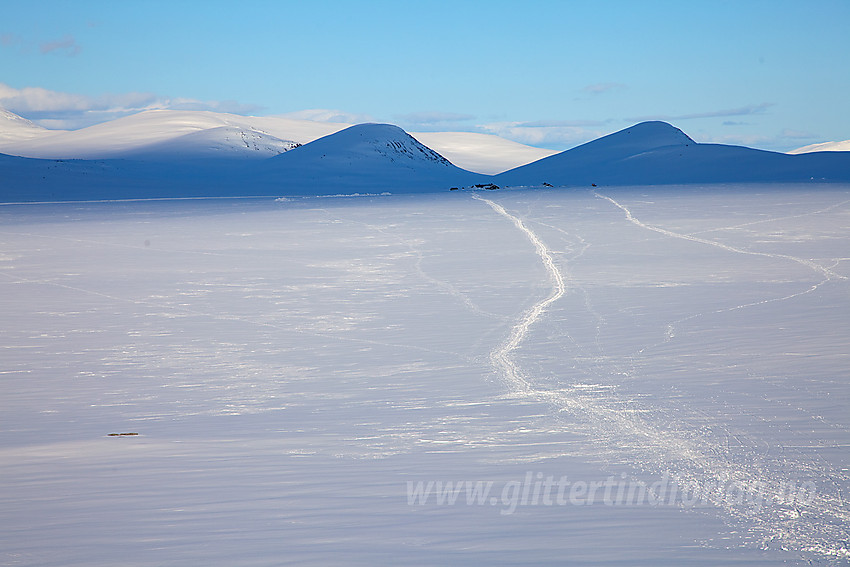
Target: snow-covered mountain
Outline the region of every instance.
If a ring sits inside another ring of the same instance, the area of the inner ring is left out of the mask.
[[[78,153],[104,152],[109,148],[105,134],[113,134],[112,159],[91,160],[35,159],[0,155],[0,201],[103,199],[168,197],[320,195],[351,193],[447,191],[451,188],[494,182],[501,186],[533,186],[642,185],[734,183],[850,182],[850,152],[819,152],[791,155],[734,146],[697,143],[678,129],[664,122],[645,122],[577,147],[494,176],[473,173],[457,166],[398,127],[385,124],[361,124],[336,131],[338,125],[302,124],[297,137],[305,138],[321,128],[335,131],[303,145],[276,135],[297,121],[280,118],[274,131],[262,130],[239,116],[229,125],[220,113],[201,113],[206,127],[199,127],[199,113],[160,111],[145,116],[137,115],[120,120],[139,126],[116,128],[116,121],[73,132],[34,134],[33,128],[15,123],[17,131],[34,135],[17,145],[58,149],[57,138],[76,139]],[[471,138],[459,137],[458,147]],[[484,145],[499,146],[488,140]]]
[[[308,134],[286,119],[265,119],[262,128],[252,118],[229,114],[199,111],[151,110],[78,130],[52,132],[48,130],[30,139],[0,144],[0,152],[25,157],[56,159],[97,159],[120,158],[171,161],[186,157],[208,157],[226,155],[230,157],[270,157],[297,145],[342,128],[335,125],[316,125]],[[299,139],[292,139],[287,133],[294,133]]]
[[[260,130],[248,129],[237,126],[220,126],[187,133],[177,137],[134,148],[125,152],[124,156],[135,160],[156,161],[170,161],[188,159],[216,158],[221,159],[262,159],[276,156],[302,144],[291,140],[284,140]]]
[[[49,135],[51,131],[39,126],[24,118],[6,110],[0,107],[0,147],[8,145],[17,144],[41,137],[45,135]]]
[[[210,159],[208,155],[194,159],[145,161],[140,159],[80,160],[49,160],[0,155],[0,201],[12,202],[23,201],[78,200],[178,197],[320,195],[348,193],[447,191],[451,186],[485,182],[490,178],[458,168],[441,155],[423,145],[398,127],[384,124],[363,124],[350,127],[268,159],[256,161]],[[159,145],[177,144],[179,140],[165,140]],[[205,130],[190,133],[183,136],[204,135]]]
[[[259,185],[279,186],[283,192],[302,192],[339,193],[341,188],[369,191],[392,189],[398,192],[426,189],[447,189],[453,184],[471,183],[482,178],[480,175],[458,168],[441,155],[418,141],[399,127],[387,124],[363,124],[350,127],[263,162],[256,167],[251,179]]]
[[[120,158],[150,161],[170,161],[201,158],[267,158],[347,128],[353,124],[321,122],[276,116],[252,117],[205,111],[151,110],[74,131],[53,131],[42,128],[8,111],[0,110],[0,152],[21,157],[56,159],[101,159]],[[412,135],[460,167],[480,173],[493,174],[538,160],[556,152],[523,145],[494,135],[462,132],[427,132]]]
[[[736,146],[697,143],[677,128],[663,122],[654,121],[641,123],[566,151],[496,176],[496,183],[503,185],[540,185],[546,183],[558,186],[602,184],[607,185],[640,185],[745,182],[794,182],[819,181],[850,182],[850,152],[821,152],[798,155],[791,155]]]
[[[836,151],[850,151],[850,140],[845,140],[845,141],[817,143],[809,145],[789,151],[788,153],[793,155],[813,152]]]

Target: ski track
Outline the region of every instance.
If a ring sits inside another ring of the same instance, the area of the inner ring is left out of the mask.
[[[518,347],[527,335],[530,328],[542,315],[547,307],[562,297],[566,290],[563,277],[556,266],[549,250],[533,231],[527,228],[521,219],[510,214],[500,205],[490,200],[473,194],[474,198],[487,204],[496,212],[511,221],[530,240],[554,282],[554,290],[548,297],[538,302],[525,312],[518,323],[513,327],[507,340],[498,348],[491,353],[490,358],[495,367],[501,369],[503,375],[517,391],[528,394],[532,393],[533,389],[511,355]]]
[[[755,225],[786,220],[803,218],[829,212],[835,209],[850,203],[850,200],[845,200],[820,209],[794,215],[788,215],[780,217],[775,217],[734,225],[697,231],[689,234],[691,236],[697,234],[704,234],[714,232],[736,230]]]
[[[478,195],[473,195],[516,226],[531,243],[553,282],[553,291],[525,312],[514,326],[506,340],[490,353],[491,364],[515,394],[549,403],[560,413],[566,413],[586,434],[596,450],[622,462],[631,460],[633,468],[670,476],[682,489],[697,490],[731,522],[741,528],[743,541],[763,548],[806,554],[818,563],[850,561],[850,512],[841,492],[841,483],[848,480],[824,462],[813,463],[791,458],[782,446],[778,447],[781,456],[768,460],[767,453],[772,447],[764,441],[744,439],[719,425],[719,433],[678,421],[664,424],[664,413],[643,403],[619,398],[615,386],[576,384],[571,387],[537,386],[538,380],[525,374],[513,356],[528,335],[531,328],[566,291],[563,275],[554,262],[553,253],[522,219],[508,212],[502,205]],[[628,221],[647,230],[736,253],[787,260],[801,264],[824,276],[824,280],[799,293],[719,310],[723,312],[771,302],[788,300],[814,291],[828,281],[848,278],[810,260],[782,254],[755,252],[645,224],[633,216],[630,210],[610,197],[594,192],[597,198],[606,200],[624,212]],[[784,488],[795,479],[814,479],[820,481],[818,488],[833,484],[835,493],[816,491],[805,501],[789,500]],[[724,494],[713,494],[708,487],[729,484],[755,491],[762,499],[762,506],[748,507]],[[623,374],[612,359],[605,362],[608,375]],[[696,314],[669,325],[665,342],[672,340],[674,324],[701,316]],[[594,375],[605,370],[604,366],[591,371]]]
[[[690,241],[717,247],[727,251],[742,254],[779,259],[790,260],[820,273],[829,280],[833,279],[849,279],[811,260],[789,255],[752,251],[743,249],[687,234],[678,233],[659,227],[645,224],[633,216],[629,209],[610,197],[594,192],[594,195],[598,198],[606,200],[624,212],[628,221],[642,228],[659,233],[666,236]]]

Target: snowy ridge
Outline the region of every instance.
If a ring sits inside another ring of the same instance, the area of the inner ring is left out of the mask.
[[[640,123],[617,132],[602,137],[569,150],[570,155],[583,155],[587,159],[614,159],[629,155],[637,155],[655,149],[673,146],[686,147],[696,142],[679,129],[665,122],[657,121],[649,121]]]
[[[236,126],[219,126],[194,132],[190,132],[177,137],[143,146],[139,146],[112,157],[125,157],[138,160],[159,161],[174,161],[184,159],[202,159],[206,158],[227,159],[263,159],[275,156],[301,145],[297,142],[281,139],[259,130],[247,129]]]

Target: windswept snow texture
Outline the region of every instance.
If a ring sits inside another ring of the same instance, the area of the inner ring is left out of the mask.
[[[739,183],[850,182],[850,152],[820,152],[797,155],[791,155],[736,146],[713,144],[698,144],[678,129],[664,122],[653,121],[641,123],[564,152],[500,174],[495,179],[499,185],[539,185],[546,183],[560,186],[689,184],[694,183]]]
[[[0,565],[463,565],[849,565],[850,359],[850,185],[722,187],[674,187],[460,192],[408,196],[77,203],[0,206],[0,385]]]

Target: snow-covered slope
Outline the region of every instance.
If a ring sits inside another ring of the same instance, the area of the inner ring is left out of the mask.
[[[776,157],[782,155],[739,147],[740,153],[730,150],[731,146],[697,144],[681,131],[663,122],[646,122],[559,154],[554,151],[527,146],[492,135],[466,132],[424,132],[411,135],[461,168],[483,174],[505,173],[500,179],[502,183],[522,184],[627,183],[655,183],[749,181],[801,181],[813,178],[835,179],[835,164],[844,158],[829,157],[807,158],[792,162]],[[10,112],[0,109],[0,152],[15,156],[51,159],[122,159],[175,162],[180,160],[268,158],[348,128],[352,124],[319,122],[277,116],[253,117],[205,111],[151,110],[75,131],[50,131]],[[795,154],[850,150],[850,141],[811,145],[788,153]],[[765,177],[766,168],[774,173]]]
[[[201,159],[205,158],[236,159],[240,158],[261,159],[278,155],[300,145],[296,142],[282,139],[259,130],[242,128],[237,126],[221,126],[187,133],[177,137],[127,150],[124,155],[129,158],[153,161],[166,161],[184,159]]]
[[[79,159],[136,158],[172,160],[179,157],[194,157],[232,152],[233,157],[273,156],[297,144],[302,144],[346,127],[342,124],[320,123],[276,117],[258,118],[202,111],[151,110],[74,131],[57,131],[28,140],[0,144],[0,152],[25,157],[57,159]]]
[[[118,158],[172,161],[176,159],[207,157],[257,158],[277,155],[297,144],[305,144],[351,126],[347,123],[320,122],[276,116],[252,117],[203,111],[152,110],[75,131],[53,131],[42,128],[10,112],[0,110],[0,152],[23,157],[54,159],[99,159]],[[494,135],[462,132],[427,132],[412,135],[462,168],[481,173],[493,174],[538,160],[556,152],[523,145]]]
[[[256,168],[255,182],[263,185],[270,184],[278,185],[283,193],[306,190],[322,193],[339,193],[341,188],[369,191],[390,189],[403,192],[426,188],[448,190],[451,185],[474,181],[482,177],[455,166],[440,154],[423,145],[399,127],[387,124],[362,124],[353,126],[266,161]]]
[[[830,142],[826,142],[808,145],[788,152],[788,153],[793,155],[806,153],[826,151],[850,151],[850,140],[844,140],[846,141]]]
[[[51,135],[51,131],[35,124],[30,121],[0,107],[0,146],[8,144],[15,144],[42,137],[46,135]]]
[[[736,146],[696,143],[680,130],[666,123],[657,121],[641,123],[567,151],[509,171],[496,177],[498,184],[523,185],[539,185],[545,183],[556,185],[588,185],[592,184],[625,185],[750,182],[850,181],[850,152],[821,152],[794,156]]]
[[[226,182],[233,168],[219,163],[214,160],[202,160],[189,163],[179,162],[162,162],[153,164],[148,162],[124,160],[55,160],[28,158],[0,154],[0,202],[15,202],[124,199],[217,196],[229,196],[246,194],[245,188]]]
[[[490,134],[463,132],[411,132],[412,136],[425,145],[441,154],[458,166],[471,171],[487,174],[495,174],[530,163],[557,153],[558,151],[528,146]]]

